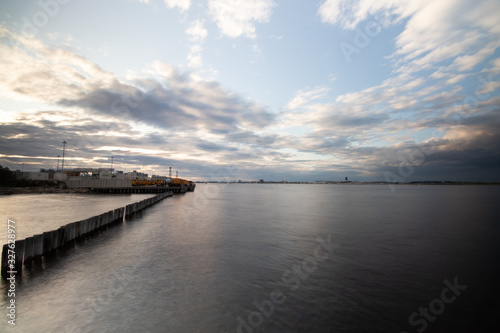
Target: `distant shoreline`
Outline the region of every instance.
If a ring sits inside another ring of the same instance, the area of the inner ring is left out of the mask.
[[[322,183],[300,182],[266,182],[262,183],[256,182],[236,182],[194,182],[200,184],[240,184],[263,185],[261,184],[288,185],[292,184],[299,185],[362,185],[397,186],[412,185],[418,186],[429,185],[479,185],[483,186],[500,185],[500,182],[422,182],[400,183],[368,182],[326,182]],[[53,187],[0,187],[0,195],[31,194],[54,194],[75,193],[79,194],[90,193],[94,193],[91,189],[85,188],[77,188],[73,189]]]
[[[194,183],[201,184],[250,184],[254,185],[269,184],[277,184],[275,185],[284,184],[313,185],[380,185],[384,186],[403,185],[500,185],[500,182],[461,182],[443,181],[415,182],[401,183],[379,182],[327,182],[329,181],[321,182],[285,182],[275,181],[277,182],[270,181],[261,183],[253,181],[245,181],[237,182],[233,181],[229,182],[207,181],[208,182],[201,181],[197,181]]]

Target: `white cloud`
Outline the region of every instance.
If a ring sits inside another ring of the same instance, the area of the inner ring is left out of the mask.
[[[299,95],[288,106],[297,105],[308,111],[308,116],[315,128],[310,134],[316,145],[325,141],[321,136],[330,131],[341,137],[349,136],[351,141],[364,146],[386,140],[385,146],[390,147],[388,142],[392,142],[396,148],[398,142],[414,140],[412,134],[438,127],[446,132],[454,122],[454,112],[463,117],[463,106],[459,105],[467,94],[459,84],[473,75],[472,70],[484,71],[489,76],[476,92],[484,95],[481,106],[491,106],[492,94],[499,86],[491,77],[500,73],[500,61],[491,60],[491,68],[485,68],[485,62],[500,46],[500,29],[494,18],[500,17],[499,1],[487,0],[472,2],[466,0],[418,1],[383,0],[325,0],[317,12],[324,23],[335,24],[344,29],[355,30],[364,21],[377,20],[385,26],[401,23],[402,31],[395,39],[395,48],[390,58],[394,65],[392,74],[382,83],[363,90],[339,95],[334,103],[319,104]],[[426,135],[422,133],[418,136],[420,140]],[[422,71],[431,70],[430,74]]]
[[[390,0],[327,0],[320,6],[318,13],[324,23],[337,24],[346,29],[354,29],[363,21],[371,17],[377,19],[384,18],[384,23],[391,24],[406,20],[404,29],[396,39],[396,49],[393,54],[399,65],[396,71],[414,72],[431,67],[435,64],[458,57],[455,64],[455,69],[461,71],[469,70],[490,55],[496,48],[500,47],[500,27],[497,23],[500,16],[500,7],[497,0],[470,1],[466,0],[443,0],[439,1],[429,0],[412,1]]]
[[[189,39],[193,42],[200,42],[204,40],[207,37],[208,33],[207,29],[205,29],[203,25],[204,25],[203,21],[199,20],[193,22],[190,26],[185,32],[189,37]]]
[[[202,49],[200,45],[193,45],[191,47],[187,57],[188,63],[188,67],[192,68],[193,69],[198,69],[202,67],[203,65],[203,61],[201,55]]]
[[[209,0],[209,9],[210,13],[217,24],[222,34],[235,38],[241,36],[245,36],[252,39],[256,38],[255,25],[256,22],[269,22],[272,13],[272,9],[277,5],[271,0]]]
[[[16,41],[16,46],[5,44],[0,49],[0,73],[0,89],[13,98],[17,99],[21,98],[49,102],[55,102],[62,99],[77,98],[95,89],[110,87],[117,83],[114,75],[103,70],[87,59],[77,54],[69,52],[59,48],[47,47],[34,38],[15,34],[4,28],[0,27],[0,37],[11,38]]]
[[[213,71],[203,70],[204,65],[202,55],[202,45],[204,41],[208,35],[208,31],[204,27],[204,21],[200,20],[196,20],[190,24],[189,28],[185,32],[192,43],[189,50],[187,57],[187,66],[193,71],[191,74],[191,78],[196,81],[202,81],[207,79],[204,77],[213,77],[214,75]]]
[[[339,23],[343,28],[350,29],[355,29],[358,24],[370,16],[378,14],[385,24],[390,24],[399,20],[398,16],[405,17],[415,11],[418,1],[405,1],[406,5],[404,6],[401,5],[402,0],[360,0],[356,1],[346,0],[326,0],[319,8],[318,13],[324,23],[336,24]]]
[[[191,0],[164,0],[166,4],[167,4],[169,8],[173,8],[178,7],[181,11],[185,11],[189,9],[191,5]]]
[[[286,106],[287,109],[291,110],[300,108],[318,99],[325,97],[329,90],[328,88],[324,87],[316,87],[316,88],[304,91],[303,90],[299,90],[294,97]]]
[[[482,62],[488,57],[492,55],[495,50],[495,46],[485,46],[484,48],[475,53],[456,57],[451,67],[455,67],[459,71],[463,72],[472,70],[476,66]]]
[[[3,42],[0,52],[1,61],[0,66],[0,88],[2,95],[14,98],[25,98],[62,107],[85,109],[90,113],[114,117],[118,115],[124,119],[156,124],[157,127],[174,128],[210,131],[229,131],[257,129],[267,125],[274,118],[265,109],[227,91],[215,82],[194,80],[185,74],[179,74],[171,65],[155,62],[140,75],[135,75],[131,72],[127,73],[128,81],[118,79],[112,73],[106,72],[84,57],[53,47],[47,47],[34,38],[27,38],[0,28],[0,40],[14,39],[18,42],[15,48]],[[190,65],[196,69],[202,66],[201,49],[200,45],[193,45],[190,51],[189,59]]]

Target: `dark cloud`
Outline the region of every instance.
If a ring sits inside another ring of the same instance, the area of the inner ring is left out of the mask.
[[[278,135],[274,134],[262,135],[258,135],[251,131],[235,131],[237,132],[228,133],[227,137],[229,141],[236,142],[245,143],[250,145],[254,145],[265,146],[272,145],[278,139]]]
[[[238,148],[230,147],[226,146],[209,142],[204,141],[197,144],[196,143],[196,147],[205,151],[213,152],[228,151],[236,151],[237,149]]]
[[[149,89],[142,90],[131,84],[117,83],[106,89],[99,88],[73,99],[64,98],[58,101],[59,105],[74,107],[81,107],[98,114],[124,119],[128,119],[168,129],[173,129],[187,131],[199,129],[207,129],[215,133],[225,133],[237,130],[241,127],[250,127],[261,128],[270,124],[275,117],[263,108],[244,101],[240,97],[228,93],[217,84],[209,82],[194,82],[183,76],[176,76],[165,80],[175,82],[171,86],[163,84],[155,80],[149,80]]]
[[[334,116],[329,120],[336,125],[344,127],[358,127],[377,124],[381,123],[389,119],[389,116],[385,114],[381,114],[379,115],[372,115],[364,117],[354,116],[343,116],[338,118]]]

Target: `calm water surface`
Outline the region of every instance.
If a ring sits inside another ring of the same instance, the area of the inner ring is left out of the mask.
[[[500,293],[499,283],[500,225],[500,186],[397,186],[392,193],[387,186],[199,184],[195,192],[166,199],[124,223],[64,250],[36,265],[16,283],[16,326],[12,331],[27,332],[409,332],[494,332],[498,325]],[[44,195],[33,198],[26,196],[0,197],[2,216],[16,219],[20,230],[32,229],[33,216],[37,217],[36,227],[47,226],[47,230],[139,200],[145,197],[120,196],[64,195],[57,197]],[[4,312],[0,331],[7,331],[7,285],[2,281],[3,296],[0,305]],[[12,209],[14,204],[23,209]]]

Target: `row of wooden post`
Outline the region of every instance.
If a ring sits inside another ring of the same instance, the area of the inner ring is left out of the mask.
[[[9,277],[11,272],[17,276],[22,274],[23,265],[30,265],[32,261],[54,252],[56,250],[68,245],[72,245],[74,241],[86,236],[101,229],[106,228],[115,223],[122,222],[125,216],[129,217],[133,214],[142,210],[147,207],[152,205],[169,196],[172,196],[172,192],[165,192],[156,196],[107,212],[103,214],[62,226],[56,230],[49,231],[20,240],[16,240],[15,243],[3,245],[2,252],[1,275],[5,278]],[[9,264],[9,259],[15,260],[15,266],[12,270]],[[15,259],[10,255],[15,254]],[[11,247],[15,244],[14,248]]]
[[[134,213],[135,213],[149,206],[154,204],[168,196],[173,196],[172,192],[165,192],[150,198],[134,203],[130,204],[125,207],[125,216],[128,217]]]

